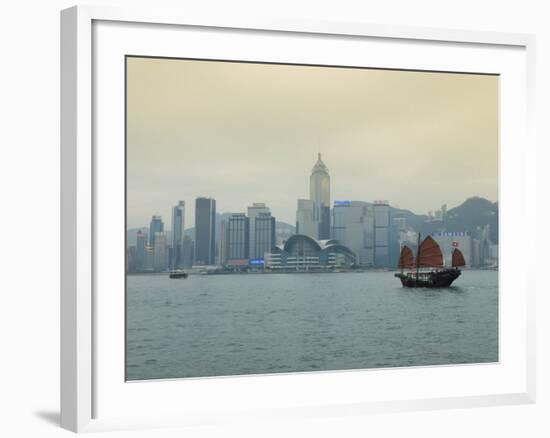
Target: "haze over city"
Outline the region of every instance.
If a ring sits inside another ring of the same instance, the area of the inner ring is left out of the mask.
[[[242,212],[254,202],[265,202],[278,220],[294,224],[296,216],[296,199],[309,196],[309,176],[319,150],[331,172],[331,200],[389,200],[391,205],[422,213],[439,208],[442,204],[457,205],[474,194],[496,202],[498,194],[498,78],[494,76],[295,66],[138,58],[128,58],[127,153],[127,216],[129,228],[145,226],[154,213],[169,219],[170,209],[179,200],[187,200],[185,226],[194,226],[194,199],[199,196],[216,198],[218,212]]]

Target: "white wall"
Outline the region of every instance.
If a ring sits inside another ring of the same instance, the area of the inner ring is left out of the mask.
[[[71,1],[53,0],[4,1],[0,10],[0,127],[0,183],[2,198],[0,225],[3,249],[0,253],[0,326],[2,354],[0,360],[0,427],[2,436],[48,437],[69,434],[55,427],[58,412],[59,248],[59,10],[72,5]],[[234,0],[229,2],[202,1],[199,9],[223,11],[228,8],[253,13],[353,21],[536,33],[538,37],[538,134],[540,144],[548,145],[550,54],[550,27],[544,1],[444,0],[357,1],[273,0],[267,2]],[[287,424],[275,424],[261,436],[405,436],[439,437],[550,436],[547,417],[550,410],[549,347],[548,343],[550,302],[546,287],[538,297],[539,329],[539,404],[531,406],[509,407],[326,419],[315,419]],[[137,432],[139,436],[248,436],[259,436],[254,423],[183,431]],[[174,1],[126,1],[96,2],[96,3],[183,6],[200,2]],[[548,150],[541,151],[538,162],[540,186],[547,181]],[[539,203],[541,217],[548,212],[541,202],[546,191],[540,190]],[[38,252],[29,265],[23,263],[29,250]],[[541,248],[548,245],[548,234],[541,229]],[[126,431],[105,436],[135,436]],[[538,256],[539,272],[544,272],[543,260]]]

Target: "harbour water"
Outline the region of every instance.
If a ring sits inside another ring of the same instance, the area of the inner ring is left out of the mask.
[[[305,274],[191,275],[187,280],[170,280],[167,275],[130,275],[127,279],[127,322],[126,371],[128,380],[214,376],[429,365],[498,362],[498,273],[494,271],[464,271],[453,287],[446,289],[405,289],[391,272]]]

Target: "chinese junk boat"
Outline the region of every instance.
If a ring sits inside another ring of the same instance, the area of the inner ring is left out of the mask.
[[[460,267],[465,265],[465,260],[460,250],[454,249],[452,255],[452,268],[444,267],[443,259],[443,255],[439,246],[435,240],[430,236],[426,237],[420,244],[420,235],[419,237],[419,243],[415,261],[411,248],[404,246],[402,248],[398,264],[401,272],[394,275],[400,279],[404,287],[431,288],[438,288],[449,287],[455,279],[461,275]],[[407,268],[408,272],[404,272]]]

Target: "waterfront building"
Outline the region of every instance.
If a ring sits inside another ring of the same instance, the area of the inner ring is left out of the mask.
[[[250,219],[243,213],[235,213],[230,215],[228,219],[223,222],[222,227],[222,242],[220,254],[222,255],[220,260],[221,264],[230,264],[237,260],[241,261],[243,265],[248,265],[249,253],[250,246],[249,243],[249,229]]]
[[[136,238],[136,258],[135,267],[136,271],[144,271],[146,266],[146,257],[147,237],[148,239],[147,232],[140,230],[138,230]]]
[[[335,201],[333,206],[332,237],[348,247],[357,255],[365,248],[365,225],[364,220],[368,206],[367,202],[353,201]]]
[[[265,267],[267,270],[280,271],[306,271],[333,270],[339,268],[348,268],[355,265],[356,258],[354,253],[347,247],[336,240],[318,240],[306,235],[296,234],[288,240],[280,247],[275,247],[272,252],[265,254]]]
[[[146,249],[145,266],[144,270],[150,272],[154,270],[154,252],[153,247],[147,245]]]
[[[223,266],[227,263],[228,255],[228,218],[222,218],[220,225],[220,236],[219,259],[219,265]]]
[[[374,217],[373,206],[367,202],[357,201],[335,201],[333,207],[332,232],[333,238],[339,241],[353,251],[357,258],[356,263],[363,266],[370,266],[374,265]]]
[[[263,203],[253,203],[253,205],[248,207],[247,211],[249,220],[249,254],[250,258],[258,258],[263,257],[263,253],[259,254],[256,251],[256,217],[260,214],[270,213],[269,208]]]
[[[195,250],[194,263],[198,265],[213,265],[215,262],[215,253],[216,249],[215,232],[216,201],[210,198],[198,197],[195,203]]]
[[[318,154],[318,159],[313,168],[310,177],[310,199],[314,204],[314,210],[313,219],[317,224],[317,233],[315,237],[319,239],[330,239],[330,177],[328,168],[321,159],[321,153]]]
[[[390,207],[388,201],[383,201],[379,200],[374,202],[373,206],[374,218],[374,265],[378,267],[390,267],[389,259],[390,231]]]
[[[171,267],[176,269],[182,267],[182,249],[185,220],[184,222],[185,210],[185,201],[180,200],[177,205],[172,207],[172,242]]]
[[[405,217],[395,217],[392,219],[393,225],[394,227],[397,232],[405,232],[407,229],[407,222]]]
[[[155,216],[157,215],[153,216],[152,215],[152,219],[150,223],[149,236],[149,246],[154,247],[155,241],[155,233],[160,232],[164,232],[164,224],[162,220],[161,216]]]
[[[184,234],[182,245],[182,255],[181,253],[182,267],[185,268],[189,268],[193,265],[194,261],[193,262],[194,256],[194,243],[192,239],[188,236]]]
[[[166,270],[168,266],[168,258],[167,245],[166,234],[163,232],[156,232],[154,240],[155,243],[153,247],[153,267],[154,271],[161,272]]]
[[[275,238],[276,232],[276,219],[268,212],[257,214],[255,218],[254,232],[255,236],[254,241],[253,253],[250,254],[250,258],[255,259],[263,259],[265,253],[269,253],[276,244]]]
[[[451,257],[453,249],[459,249],[463,255],[466,263],[466,267],[472,267],[474,258],[472,255],[472,238],[470,234],[464,231],[458,232],[449,232],[448,231],[431,234],[440,247],[444,258],[444,264],[447,266],[451,266]]]
[[[130,245],[127,249],[127,272],[136,272],[137,270],[137,265],[136,260],[137,250],[136,246],[132,245]]]
[[[481,266],[480,257],[480,240],[476,238],[472,238],[472,251],[471,262],[471,266],[475,268],[479,268]]]

